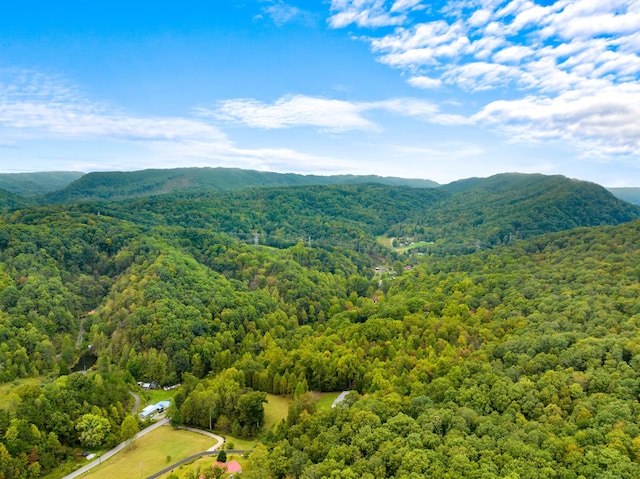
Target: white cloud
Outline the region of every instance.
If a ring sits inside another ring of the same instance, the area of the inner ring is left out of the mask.
[[[491,11],[487,10],[481,9],[474,12],[469,19],[469,24],[473,27],[478,27],[487,24],[491,17]]]
[[[65,144],[65,163],[80,171],[138,169],[147,167],[183,167],[187,159],[190,166],[228,166],[277,171],[337,172],[343,164],[347,169],[353,166],[347,159],[303,153],[290,148],[242,148],[232,142],[217,128],[198,117],[152,117],[136,116],[113,107],[92,102],[62,79],[27,71],[0,71],[0,135],[3,145],[15,147],[17,151],[35,151],[31,145],[42,143]],[[14,163],[10,165],[0,164],[0,170],[11,167],[12,171],[24,171]],[[30,155],[29,164],[38,164],[46,161]],[[100,145],[99,150],[95,151],[95,145]]]
[[[272,0],[261,10],[278,26],[282,26],[288,23],[295,22],[310,25],[315,23],[313,16],[310,12],[304,10],[280,0]]]
[[[518,63],[525,58],[534,54],[534,52],[531,48],[524,46],[510,46],[499,51],[493,56],[493,60],[498,63]]]
[[[444,77],[446,82],[456,84],[465,90],[473,91],[486,90],[501,84],[506,84],[510,81],[519,76],[519,71],[517,68],[497,63],[481,62],[471,62],[466,64],[450,68],[448,73]]]
[[[73,88],[69,86],[62,80],[27,71],[15,72],[9,71],[0,77],[0,126],[33,134],[38,136],[53,135],[59,138],[107,138],[138,141],[167,140],[173,141],[190,138],[206,139],[210,141],[225,142],[226,138],[217,128],[201,121],[186,118],[158,117],[149,118],[137,117],[107,106],[91,102],[84,98]]]
[[[589,144],[590,151],[584,151],[585,156],[615,154],[636,154],[640,149],[640,85],[612,85],[586,96],[581,92],[565,92],[555,97],[543,97],[531,96],[518,100],[507,101],[501,100],[490,103],[474,116],[475,121],[496,124],[519,141],[562,140],[578,144]]]
[[[444,92],[457,88],[472,94],[468,108],[477,111],[467,119],[505,133],[516,141],[547,138],[569,141],[577,149],[593,148],[600,153],[638,155],[640,151],[638,101],[640,94],[640,3],[636,0],[559,0],[543,4],[530,0],[450,0],[439,12],[422,15],[423,21],[416,22],[408,15],[397,22],[394,31],[376,35],[375,30],[369,37],[372,52],[380,62],[403,71],[410,85],[424,90],[445,86]],[[389,2],[333,1],[332,12],[363,11],[374,7],[377,17],[393,15]],[[446,112],[439,111],[430,121],[442,121]],[[499,100],[505,91],[509,100]],[[453,115],[458,125],[463,121]]]
[[[330,9],[332,14],[328,21],[330,26],[334,28],[342,28],[351,24],[355,24],[360,27],[370,27],[374,28],[379,27],[401,25],[407,21],[407,13],[412,10],[422,8],[420,5],[421,0],[397,0],[393,2],[382,0],[332,0]]]
[[[254,128],[275,129],[298,127],[318,127],[321,131],[340,132],[357,130],[364,131],[380,131],[381,127],[364,116],[369,112],[384,111],[437,124],[461,124],[469,121],[458,115],[443,114],[438,106],[431,102],[413,98],[399,98],[370,102],[354,102],[297,95],[278,99],[272,105],[252,99],[229,100],[221,102],[215,110],[199,109],[200,114],[214,117],[220,120],[240,123]]]
[[[423,76],[415,76],[408,79],[407,82],[411,85],[418,88],[427,89],[431,89],[438,88],[442,85],[442,81],[437,78],[433,78],[421,75]]]
[[[213,161],[216,166],[245,168],[266,171],[292,172],[324,174],[334,174],[341,171],[358,172],[358,165],[347,158],[305,153],[289,148],[244,148],[233,145],[223,146],[208,142],[190,141],[186,142],[164,143],[151,144],[150,149],[155,152],[153,159],[165,158],[165,165],[173,167],[182,166],[186,163],[191,166],[211,166]]]
[[[210,113],[218,119],[228,121],[236,121],[252,127],[271,129],[285,128],[293,126],[312,126],[331,131],[364,130],[372,130],[377,128],[374,124],[360,115],[363,109],[360,105],[345,101],[304,96],[297,96],[281,98],[271,105],[252,99],[229,100],[221,102],[215,110]]]
[[[374,52],[384,52],[388,51],[393,53],[402,52],[423,48],[437,48],[444,44],[446,45],[454,43],[464,36],[464,32],[462,24],[458,23],[451,25],[444,21],[434,21],[420,24],[412,28],[402,28],[398,29],[393,33],[378,39],[372,39],[371,44]]]

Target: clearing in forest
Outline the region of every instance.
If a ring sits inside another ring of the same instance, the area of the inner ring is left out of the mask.
[[[81,476],[81,479],[99,479],[104,478],[135,479],[147,477],[161,470],[167,466],[189,456],[206,450],[214,444],[215,440],[204,435],[184,430],[176,430],[169,426],[162,426],[132,443],[132,446],[117,454],[101,465],[97,466]]]

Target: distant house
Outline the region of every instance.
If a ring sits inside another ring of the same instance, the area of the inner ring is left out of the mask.
[[[157,412],[157,407],[154,403],[153,405],[146,406],[140,413],[140,417],[145,418],[147,418],[151,416]]]
[[[214,464],[224,469],[226,469],[226,472],[232,475],[238,473],[242,473],[242,467],[237,461],[233,460],[225,463],[221,462],[217,462]]]
[[[170,405],[170,401],[160,401],[160,402],[148,406],[144,408],[140,414],[141,418],[145,419],[152,416],[157,413],[161,413],[165,411]]]

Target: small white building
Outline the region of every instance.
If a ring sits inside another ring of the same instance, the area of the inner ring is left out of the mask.
[[[165,411],[170,405],[170,401],[165,400],[145,407],[139,414],[141,418],[145,419],[152,416],[157,413],[161,413]]]
[[[147,406],[138,414],[144,419],[153,416],[157,411],[158,413],[158,409],[156,404],[151,405]]]

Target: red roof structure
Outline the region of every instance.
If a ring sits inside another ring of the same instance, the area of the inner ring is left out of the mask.
[[[225,463],[221,462],[217,462],[214,464],[222,468],[225,468],[227,472],[232,474],[235,473],[241,473],[242,471],[242,467],[237,461],[233,460]]]

